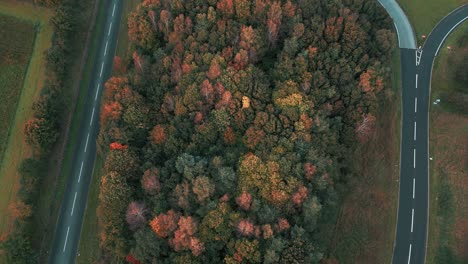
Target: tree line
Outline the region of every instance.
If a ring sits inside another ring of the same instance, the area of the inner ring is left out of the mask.
[[[390,54],[395,41],[390,19],[375,1],[353,0],[330,1],[326,0],[228,0],[186,1],[145,0],[128,16],[128,33],[131,44],[131,57],[114,59],[115,75],[106,82],[101,108],[99,146],[106,159],[100,187],[98,212],[103,263],[234,263],[333,263],[333,258],[316,235],[319,221],[333,221],[322,211],[338,206],[339,198],[346,190],[346,181],[353,176],[350,153],[372,133],[376,119],[374,113],[385,90],[389,88]]]
[[[47,170],[50,154],[59,136],[60,130],[60,123],[63,117],[62,113],[64,109],[64,83],[68,77],[67,69],[70,64],[69,56],[71,52],[70,47],[72,35],[76,28],[76,16],[73,11],[76,7],[75,1],[61,1],[57,0],[38,1],[34,0],[35,4],[45,5],[55,10],[51,21],[54,31],[51,48],[46,52],[45,82],[38,99],[33,104],[33,116],[24,126],[25,141],[33,148],[33,156],[22,161],[19,170],[20,176],[20,186],[16,201],[9,205],[9,209],[14,221],[14,226],[5,240],[0,243],[0,247],[4,252],[9,263],[38,263],[38,246],[34,243],[33,238],[37,231],[33,219],[34,211],[38,201],[41,181]]]

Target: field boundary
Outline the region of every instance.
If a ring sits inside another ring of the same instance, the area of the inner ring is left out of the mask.
[[[49,20],[52,15],[52,11],[48,9],[40,7],[36,7],[31,4],[19,2],[3,1],[0,4],[0,14],[32,23],[35,27],[36,33],[33,44],[32,51],[28,64],[13,120],[8,135],[3,158],[0,162],[0,190],[3,196],[0,200],[0,211],[7,212],[7,208],[11,201],[15,199],[20,177],[17,169],[21,161],[26,158],[32,155],[32,148],[25,143],[23,136],[23,125],[32,115],[32,104],[39,95],[44,84],[45,76],[45,53],[52,45],[53,28]],[[12,220],[8,214],[2,214],[0,221],[0,235],[4,235],[11,228]]]

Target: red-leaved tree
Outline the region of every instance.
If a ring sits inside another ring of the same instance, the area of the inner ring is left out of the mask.
[[[150,223],[150,225],[153,230],[160,238],[164,238],[168,237],[171,233],[175,231],[177,227],[177,222],[179,218],[179,214],[174,212],[173,210],[169,210],[166,214],[161,213],[161,214],[155,217],[154,218]]]
[[[238,204],[240,208],[247,211],[248,209],[249,211],[252,201],[252,195],[245,191],[244,190],[236,199],[236,203]]]
[[[251,221],[247,219],[240,220],[237,226],[237,229],[240,234],[244,236],[249,236],[253,234],[254,232],[254,225]]]
[[[308,194],[307,193],[307,188],[304,186],[300,186],[297,191],[292,196],[292,200],[294,204],[299,205],[303,203],[306,199]]]

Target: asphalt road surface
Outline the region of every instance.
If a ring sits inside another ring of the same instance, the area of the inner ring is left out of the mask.
[[[468,5],[466,4],[448,15],[435,27],[427,39],[422,49],[407,48],[408,44],[412,42],[414,38],[407,39],[407,33],[401,34],[401,23],[395,21],[398,33],[401,58],[402,98],[402,119],[400,186],[397,228],[392,262],[396,264],[405,263],[425,263],[428,226],[429,176],[428,133],[429,117],[428,112],[430,104],[430,90],[432,69],[434,60],[447,36],[459,25],[468,18]],[[389,10],[392,0],[378,0],[386,3],[385,8]],[[396,16],[390,12],[389,13],[393,19],[400,19],[401,15]],[[394,10],[400,9],[395,1]]]
[[[416,49],[416,40],[414,34],[414,32],[408,19],[396,0],[378,0],[381,5],[385,8],[387,12],[393,20],[396,29],[398,34],[399,47],[406,49]]]
[[[119,25],[121,14],[121,0],[105,0],[106,4],[106,19],[102,26],[102,34],[99,41],[100,45],[93,67],[93,74],[89,86],[86,101],[85,110],[81,117],[77,147],[74,151],[72,174],[69,178],[61,207],[58,221],[56,227],[52,246],[49,258],[49,263],[65,264],[74,263],[78,254],[77,249],[78,248],[84,213],[86,208],[89,185],[92,176],[96,151],[96,141],[99,129],[99,123],[100,97],[102,93],[104,83],[111,72],[113,57],[115,52]]]

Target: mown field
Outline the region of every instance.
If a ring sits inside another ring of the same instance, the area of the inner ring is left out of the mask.
[[[31,54],[36,33],[33,24],[16,18],[3,15],[0,14],[0,97],[2,101],[0,104],[0,160],[2,160],[8,137],[9,132],[16,112],[16,108],[22,89]]]
[[[49,21],[52,14],[48,9],[38,8],[26,3],[7,0],[1,0],[0,5],[0,15],[4,24],[0,24],[0,31],[2,35],[0,39],[1,46],[0,51],[7,60],[0,59],[0,74],[1,81],[0,88],[2,101],[0,105],[2,113],[0,117],[1,122],[0,139],[3,156],[0,160],[0,213],[0,237],[6,234],[12,228],[12,220],[8,212],[8,205],[15,200],[16,194],[19,184],[19,174],[17,169],[23,159],[31,156],[32,152],[24,140],[23,133],[23,125],[32,116],[32,105],[39,94],[44,81],[45,73],[45,51],[50,47],[53,30]],[[7,37],[2,34],[9,34]],[[1,256],[0,263],[3,263]]]
[[[468,85],[455,78],[455,71],[462,66],[454,62],[455,58],[464,54],[468,54],[468,24],[466,22],[454,31],[443,47],[451,46],[451,50],[444,48],[435,62],[432,81],[432,100],[440,98],[442,102],[438,105],[431,105],[430,118],[430,152],[433,159],[430,164],[430,210],[428,248],[427,263],[451,263],[455,264],[468,263],[468,208],[467,204],[468,190],[468,180],[466,172],[468,167]]]
[[[458,7],[465,3],[468,3],[468,0],[397,0],[405,12],[409,19],[412,25],[419,43],[421,45],[423,40],[422,35],[426,35],[427,36],[439,21],[453,10]]]
[[[396,48],[392,58],[392,68],[393,72],[392,85],[393,89],[386,94],[386,98],[381,103],[378,114],[375,130],[367,143],[360,146],[354,152],[353,160],[357,176],[350,181],[348,189],[351,190],[344,198],[338,213],[337,222],[323,228],[322,236],[329,237],[329,241],[331,250],[330,254],[335,257],[338,263],[391,263],[396,224],[396,216],[398,201],[399,155],[400,145],[400,64],[399,53]]]

